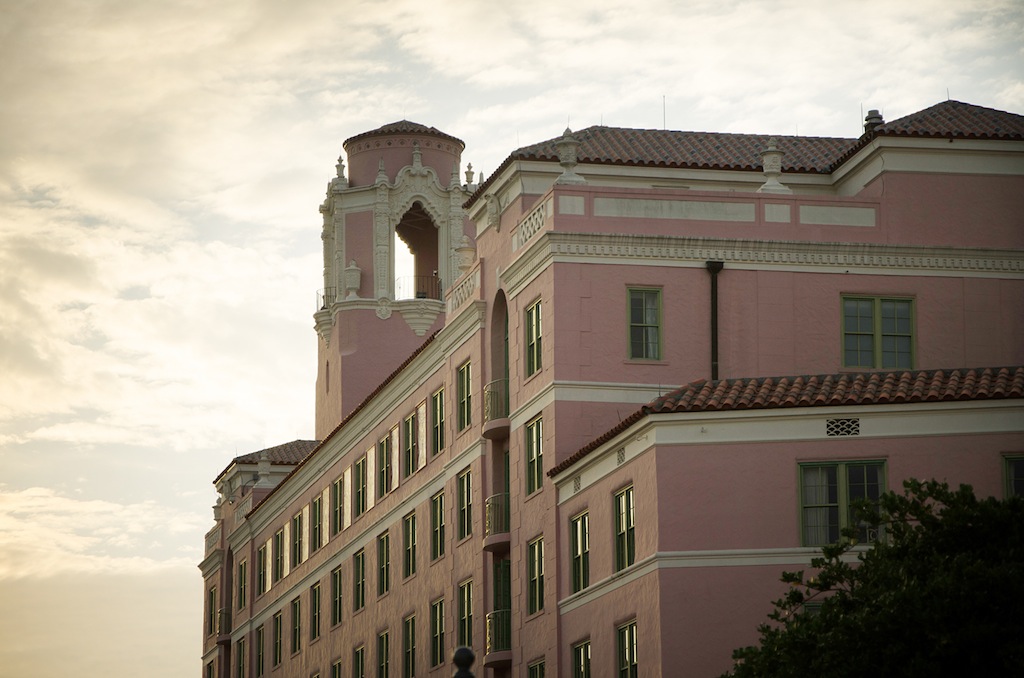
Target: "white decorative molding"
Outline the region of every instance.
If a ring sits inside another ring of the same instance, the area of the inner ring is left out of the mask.
[[[395,302],[393,306],[400,314],[417,336],[423,336],[434,323],[438,316],[445,307],[442,301],[430,299],[414,299]]]
[[[724,261],[731,268],[787,270],[888,275],[1024,278],[1024,251],[861,243],[830,243],[615,234],[588,234],[546,231],[502,273],[503,286],[510,299],[545,268],[555,262],[569,262],[690,267],[704,268],[707,260]]]
[[[540,231],[548,219],[551,215],[552,201],[550,197],[544,200],[525,216],[517,226],[513,238],[512,249],[515,251],[523,247],[526,243],[530,241],[534,235]]]
[[[388,319],[392,315],[391,306],[391,300],[387,297],[380,297],[377,301],[376,313],[377,317],[383,320]]]
[[[480,268],[479,265],[451,290],[448,295],[446,306],[446,310],[449,315],[453,314],[469,300],[476,297],[476,293],[480,286]]]

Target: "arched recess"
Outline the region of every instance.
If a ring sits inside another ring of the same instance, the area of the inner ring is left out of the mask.
[[[507,301],[503,290],[498,290],[492,305],[491,320],[490,353],[491,365],[490,364],[491,390],[495,392],[495,414],[501,415],[492,418],[507,418],[509,405],[509,347],[508,312]]]
[[[439,252],[439,228],[421,201],[414,201],[395,226],[395,238],[401,240],[408,248],[413,258],[413,268],[412,272],[396,270],[396,279],[395,296],[396,300],[415,298],[441,300],[442,296]]]

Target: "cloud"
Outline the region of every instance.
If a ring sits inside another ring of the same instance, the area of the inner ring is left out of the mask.
[[[178,536],[198,533],[208,521],[200,517],[150,501],[128,504],[99,500],[80,500],[63,496],[51,489],[35,487],[18,491],[0,490],[0,549],[6,555],[0,563],[0,580],[53,577],[74,574],[124,574],[152,572],[172,568],[193,567],[201,555],[191,551],[190,557],[163,554],[164,540]]]

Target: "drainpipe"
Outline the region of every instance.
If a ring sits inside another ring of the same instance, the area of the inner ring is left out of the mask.
[[[710,275],[710,321],[711,343],[711,380],[717,380],[719,368],[718,341],[718,292],[717,275],[724,267],[724,262],[720,261],[706,261],[706,268]]]

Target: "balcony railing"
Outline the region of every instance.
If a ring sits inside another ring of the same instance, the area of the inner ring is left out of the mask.
[[[397,278],[395,282],[395,300],[416,299],[425,299],[442,300],[442,291],[441,280],[436,276],[430,275],[428,276],[408,276]]]
[[[504,419],[508,417],[508,382],[505,378],[489,382],[484,388],[484,423],[497,419]]]
[[[485,536],[488,537],[500,534],[507,534],[510,528],[509,493],[500,493],[487,498],[485,505]]]
[[[333,287],[320,289],[316,293],[316,310],[324,310],[329,308],[337,299],[337,290]]]
[[[511,609],[491,611],[486,617],[486,654],[511,651]]]

